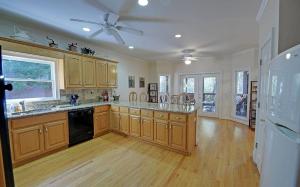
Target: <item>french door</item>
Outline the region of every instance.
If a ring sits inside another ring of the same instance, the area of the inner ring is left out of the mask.
[[[194,94],[194,97],[197,104],[200,104],[200,110],[199,115],[203,116],[212,117],[219,117],[218,102],[218,96],[219,98],[218,91],[218,81],[219,77],[217,73],[201,73],[203,74],[187,75],[182,75],[180,79],[181,84],[180,87],[181,87],[180,92],[182,92],[190,94]]]

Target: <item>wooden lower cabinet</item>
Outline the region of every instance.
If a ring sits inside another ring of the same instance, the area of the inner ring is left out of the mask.
[[[170,147],[181,150],[185,150],[186,148],[186,124],[184,123],[177,122],[173,122],[171,121],[169,125],[170,129],[169,134],[170,137],[169,142]]]
[[[158,144],[167,146],[169,142],[169,134],[168,121],[160,120],[155,120],[154,123],[154,142],[158,143]]]
[[[69,143],[68,128],[67,120],[63,120],[59,121],[51,122],[44,124],[44,128],[45,146],[45,151],[51,151],[64,146],[65,145],[66,145]]]
[[[108,130],[109,126],[109,113],[108,111],[104,111],[106,112],[94,113],[94,136],[96,136]]]
[[[142,117],[141,120],[141,138],[145,140],[152,141],[153,141],[154,136],[153,135],[154,126],[153,124],[153,120],[152,118],[148,118]]]
[[[120,131],[125,134],[129,135],[129,115],[125,113],[123,114],[124,113],[120,113]]]
[[[15,130],[12,131],[12,144],[13,142],[12,148],[13,146],[14,160],[15,162],[22,161],[39,155],[43,153],[44,151],[44,140],[43,125],[34,125],[36,126],[27,127]]]
[[[119,131],[120,129],[120,116],[119,112],[111,112],[111,118],[110,127],[112,130],[116,130]]]
[[[141,134],[141,127],[140,120],[140,116],[132,116],[131,114],[130,119],[130,135],[132,136],[139,137],[141,136],[140,132]]]

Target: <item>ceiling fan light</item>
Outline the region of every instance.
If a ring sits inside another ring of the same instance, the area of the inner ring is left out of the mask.
[[[134,46],[128,46],[129,49],[134,49]]]
[[[175,38],[181,38],[183,36],[181,34],[177,34],[176,33]]]
[[[186,60],[183,62],[187,65],[189,65],[193,62],[190,60]]]
[[[91,29],[87,27],[83,27],[82,30],[86,32],[90,32],[91,30]]]
[[[149,2],[148,0],[138,0],[138,4],[141,6],[147,6]]]

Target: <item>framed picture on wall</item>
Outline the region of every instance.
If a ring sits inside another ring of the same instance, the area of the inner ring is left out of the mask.
[[[139,87],[141,88],[145,88],[145,78],[144,77],[140,77],[139,80]]]
[[[129,88],[135,88],[135,76],[129,76],[128,78],[129,84]]]

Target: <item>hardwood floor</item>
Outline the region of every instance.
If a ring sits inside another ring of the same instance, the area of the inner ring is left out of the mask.
[[[112,133],[110,133],[96,139],[32,162],[14,170],[16,185],[21,187],[30,186],[53,186],[57,187],[74,186],[151,186],[184,186],[211,187],[209,186],[247,187],[258,186],[259,176],[255,166],[252,161],[252,153],[254,133],[245,126],[230,121],[205,118],[200,118],[197,127],[197,136],[198,146],[195,152],[190,156],[185,156],[144,143],[132,138],[128,138]]]

